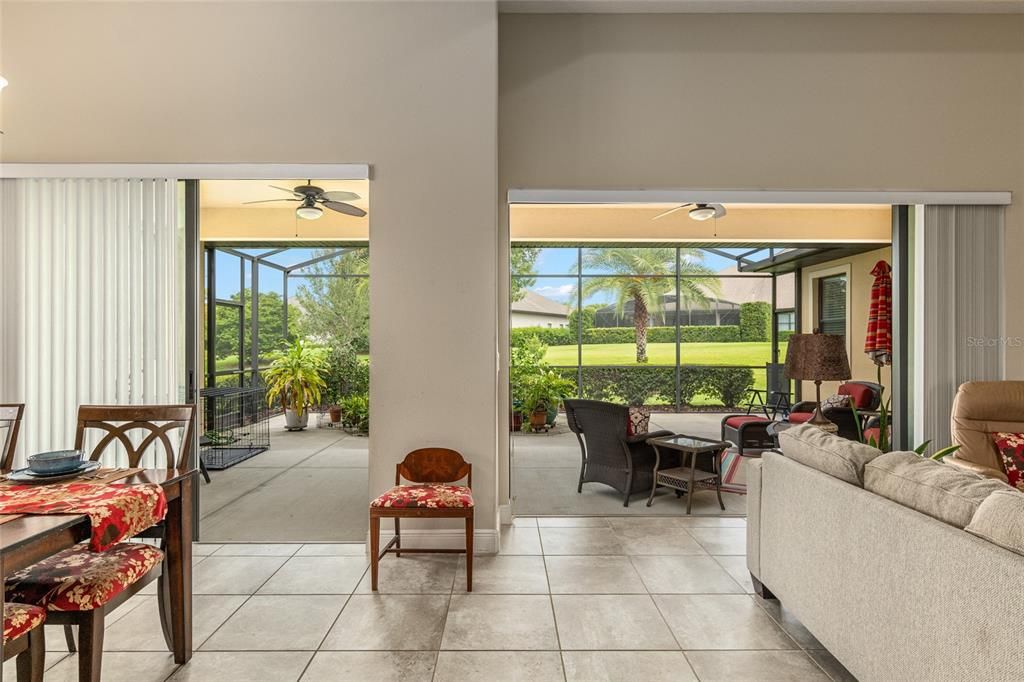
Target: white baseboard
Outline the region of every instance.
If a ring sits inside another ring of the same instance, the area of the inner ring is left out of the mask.
[[[511,503],[504,505],[499,505],[499,520],[501,525],[510,525],[513,519]]]
[[[403,529],[401,534],[403,547],[413,549],[464,549],[466,535],[463,530],[447,529],[407,530]],[[479,529],[474,531],[474,555],[498,554],[499,545],[498,530],[483,530]],[[392,531],[382,528],[380,541],[382,548],[393,536]],[[367,535],[367,548],[369,548],[369,536]]]

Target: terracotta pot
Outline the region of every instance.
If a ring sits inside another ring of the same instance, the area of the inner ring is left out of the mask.
[[[516,411],[512,411],[510,415],[510,427],[513,432],[518,432],[522,430],[523,420],[523,413]]]
[[[533,430],[539,430],[545,428],[547,421],[547,408],[543,408],[534,411],[530,417],[530,425]]]
[[[342,411],[340,407],[336,406],[329,407],[329,415],[331,423],[338,423],[341,421],[341,417]]]

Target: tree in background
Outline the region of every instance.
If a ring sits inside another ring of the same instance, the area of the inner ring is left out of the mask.
[[[369,351],[368,331],[369,319],[369,277],[312,277],[303,280],[296,292],[295,305],[290,306],[290,331],[297,336],[307,338],[338,351],[343,349],[363,355]],[[368,250],[364,248],[351,250],[335,258],[310,266],[306,271],[311,274],[324,275],[365,275],[369,273]],[[324,255],[329,251],[317,251],[313,256]]]
[[[628,302],[632,303],[637,363],[647,363],[647,332],[652,311],[657,311],[665,295],[673,292],[675,280],[676,249],[667,247],[609,247],[586,249],[583,254],[583,271],[609,273],[605,275],[585,277],[582,293],[584,297],[597,293],[610,293],[614,296],[618,316],[622,315]],[[680,274],[686,276],[680,280],[680,301],[707,308],[720,290],[719,282],[714,272],[702,263],[703,253],[698,249],[681,249]]]
[[[259,296],[258,315],[258,335],[260,356],[265,356],[272,351],[281,350],[286,344],[284,333],[284,312],[282,295],[276,292],[261,292]],[[237,358],[239,351],[239,309],[229,306],[219,304],[216,308],[216,329],[215,352],[217,359],[223,359],[233,356]],[[251,332],[252,298],[248,289],[245,292],[243,336],[247,364],[252,345]],[[229,301],[240,301],[239,292],[230,295]]]
[[[516,246],[512,245],[510,256],[511,272],[513,276],[511,281],[510,298],[511,302],[522,300],[525,296],[529,287],[533,286],[536,282],[535,264],[541,248]]]

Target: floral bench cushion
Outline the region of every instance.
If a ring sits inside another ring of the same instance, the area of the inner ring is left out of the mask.
[[[86,611],[101,607],[141,578],[163,560],[163,551],[150,545],[131,543],[121,543],[104,552],[92,552],[87,544],[76,545],[12,575],[6,580],[5,599],[44,605],[51,611]]]
[[[44,609],[38,606],[19,603],[5,603],[3,605],[3,637],[2,642],[5,644],[18,638],[45,622],[46,614]]]
[[[472,495],[470,488],[463,486],[444,484],[424,484],[422,485],[401,485],[393,487],[378,497],[371,503],[371,507],[396,508],[469,508],[474,506]]]

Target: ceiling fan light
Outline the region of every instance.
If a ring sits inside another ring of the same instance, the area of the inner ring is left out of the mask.
[[[315,220],[321,217],[323,213],[323,209],[318,206],[312,205],[314,206],[302,205],[295,210],[298,217],[307,220]]]
[[[9,83],[8,82],[4,77],[0,76],[0,90],[1,90],[6,87]]]
[[[699,204],[690,210],[689,213],[690,218],[699,221],[705,221],[714,217],[716,213],[715,208],[704,204]]]

